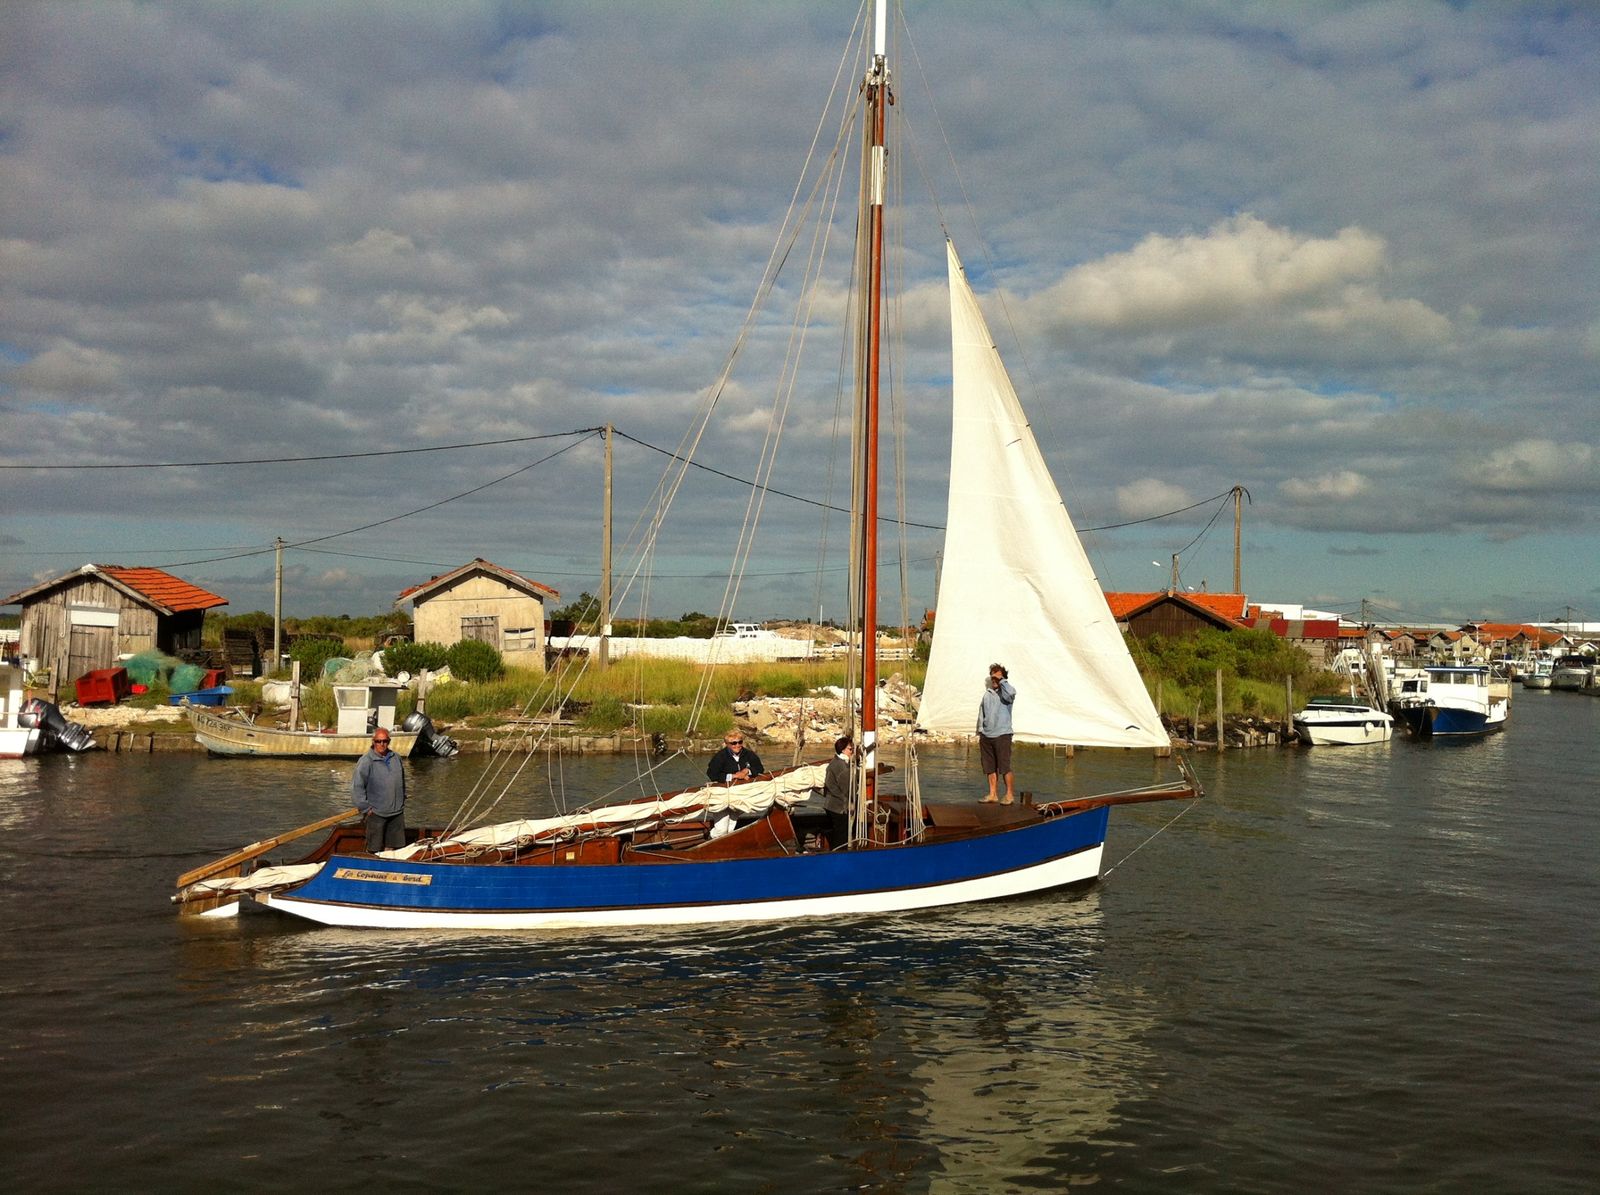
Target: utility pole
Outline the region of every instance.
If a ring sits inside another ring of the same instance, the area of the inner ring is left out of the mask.
[[[1176,593],[1179,588],[1179,553],[1173,553],[1171,559],[1172,564],[1171,571],[1170,591]]]
[[[269,676],[280,666],[282,656],[282,626],[283,552],[284,542],[281,536],[275,538],[274,626],[273,639],[273,656],[270,666],[266,671]]]
[[[1242,579],[1242,501],[1250,496],[1244,487],[1236,485],[1232,490],[1234,501],[1234,557],[1233,592],[1243,594]]]
[[[613,474],[613,425],[609,422],[605,425],[604,448],[604,472],[602,526],[602,550],[600,592],[600,626],[598,664],[599,670],[604,670],[609,664],[609,641],[611,630],[612,530]]]

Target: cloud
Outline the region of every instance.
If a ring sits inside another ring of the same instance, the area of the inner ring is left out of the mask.
[[[86,391],[103,393],[116,387],[123,377],[122,364],[115,355],[105,350],[62,341],[45,350],[9,372],[9,381],[18,386],[47,393],[68,395]]]
[[[1370,547],[1333,545],[1328,548],[1328,555],[1345,558],[1380,557],[1384,555],[1383,549]]]
[[[1600,491],[1600,454],[1589,444],[1572,441],[1559,443],[1546,439],[1524,439],[1506,447],[1490,451],[1480,464],[1469,466],[1465,474],[1470,484],[1489,490],[1528,492],[1580,490]]]
[[[1176,510],[1191,504],[1193,500],[1185,489],[1156,478],[1144,478],[1116,488],[1117,510],[1127,518],[1143,518]]]
[[[1348,469],[1309,478],[1289,478],[1279,484],[1279,492],[1289,501],[1302,504],[1345,501],[1358,497],[1369,488],[1368,478]]]
[[[1121,330],[1142,330],[1224,322],[1282,304],[1308,305],[1323,310],[1341,299],[1341,289],[1356,280],[1368,280],[1382,268],[1386,252],[1382,239],[1354,226],[1325,239],[1297,236],[1246,213],[1215,225],[1203,235],[1176,237],[1149,235],[1132,250],[1077,267],[1035,300],[1066,323]]]

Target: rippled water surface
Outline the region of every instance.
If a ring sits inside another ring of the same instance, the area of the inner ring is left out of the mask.
[[[320,929],[266,914],[221,924],[180,921],[166,902],[175,874],[237,846],[339,809],[347,771],[324,764],[102,755],[0,763],[0,1177],[8,1190],[368,1188],[771,1191],[1183,1190],[1590,1191],[1600,1159],[1600,969],[1594,953],[1600,914],[1600,702],[1577,694],[1525,693],[1505,734],[1480,743],[1239,752],[1196,759],[1207,800],[1115,811],[1104,882],[1087,892],[891,918],[704,930],[461,936]],[[1018,783],[1046,793],[1145,783],[1153,765],[1137,755],[1023,753]],[[593,759],[525,771],[508,814],[549,808],[555,797],[623,784],[634,762]],[[485,765],[466,759],[414,763],[414,820],[442,820]],[[978,793],[975,762],[953,752],[926,761],[926,791]]]

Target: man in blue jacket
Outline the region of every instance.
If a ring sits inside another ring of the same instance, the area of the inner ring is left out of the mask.
[[[982,697],[977,725],[981,763],[988,780],[988,794],[981,803],[995,803],[997,799],[997,778],[1003,772],[1005,783],[1005,795],[1001,803],[1009,805],[1014,803],[1014,780],[1011,763],[1013,729],[1012,724],[1012,707],[1017,693],[1008,678],[1008,672],[1000,663],[991,664],[985,690]]]
[[[353,803],[365,818],[366,846],[370,854],[405,846],[404,808],[407,796],[403,761],[393,754],[390,747],[390,731],[379,726],[374,732],[372,746],[357,763],[352,780]]]

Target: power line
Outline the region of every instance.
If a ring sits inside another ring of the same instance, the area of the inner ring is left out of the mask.
[[[592,435],[604,429],[599,427],[589,427],[567,432],[520,436],[489,440],[420,447],[287,457],[152,463],[116,463],[0,464],[0,470],[75,471],[160,469],[189,468],[317,462],[405,455],[484,447],[499,446],[572,436]]]

